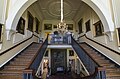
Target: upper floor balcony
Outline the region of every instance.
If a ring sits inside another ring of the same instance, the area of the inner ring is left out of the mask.
[[[71,43],[71,34],[70,33],[66,33],[64,34],[49,34],[48,40],[48,44],[53,45],[70,45]]]

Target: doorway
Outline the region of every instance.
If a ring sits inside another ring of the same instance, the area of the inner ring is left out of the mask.
[[[51,74],[61,73],[65,73],[67,68],[67,52],[66,54],[67,50],[65,49],[51,49]]]

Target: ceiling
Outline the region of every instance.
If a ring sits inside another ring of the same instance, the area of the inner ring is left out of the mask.
[[[44,20],[60,20],[60,0],[38,0],[36,3],[41,12],[42,16],[43,16]],[[67,20],[73,20],[78,12],[81,8],[82,4],[82,1],[80,0],[63,0],[64,2],[64,6],[63,4],[64,8],[64,19]]]

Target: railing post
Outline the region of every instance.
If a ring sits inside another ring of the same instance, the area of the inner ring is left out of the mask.
[[[23,72],[23,79],[34,79],[33,72],[33,70],[31,69],[25,69]]]
[[[106,72],[104,67],[98,67],[97,79],[106,79]]]

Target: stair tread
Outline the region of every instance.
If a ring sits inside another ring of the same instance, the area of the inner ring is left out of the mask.
[[[91,57],[92,57],[96,60],[95,61],[99,63],[100,65],[105,67],[106,71],[106,75],[107,79],[111,78],[109,79],[115,79],[113,78],[118,79],[120,79],[120,68],[115,67],[115,64],[111,62],[107,59],[105,59],[105,57],[100,54],[95,52],[96,51],[92,51],[95,50],[86,44],[80,44],[80,46],[84,47],[82,48],[86,50],[86,53],[87,51],[89,55],[90,53]]]
[[[19,54],[16,58],[15,56],[14,60],[10,61],[10,64],[3,66],[5,67],[1,70],[0,71],[0,79],[24,79],[22,78],[23,76],[23,70],[27,68],[28,64],[30,63],[32,59],[36,54],[38,50],[41,45],[42,44],[39,44],[35,43],[36,44],[32,43],[34,44],[30,44],[32,45],[28,47],[28,48],[21,52],[21,54]]]
[[[111,72],[108,72],[110,73],[106,73],[106,76],[110,76],[108,77],[113,76],[120,76],[120,73],[116,72],[117,73],[113,72],[115,73]]]
[[[18,76],[17,74],[17,76],[7,75],[9,76],[5,75],[0,75],[0,79],[23,79],[22,75]]]
[[[23,73],[22,70],[2,70],[1,69],[0,74],[6,73],[4,74],[9,73],[12,74],[10,73],[18,74],[22,74]]]

